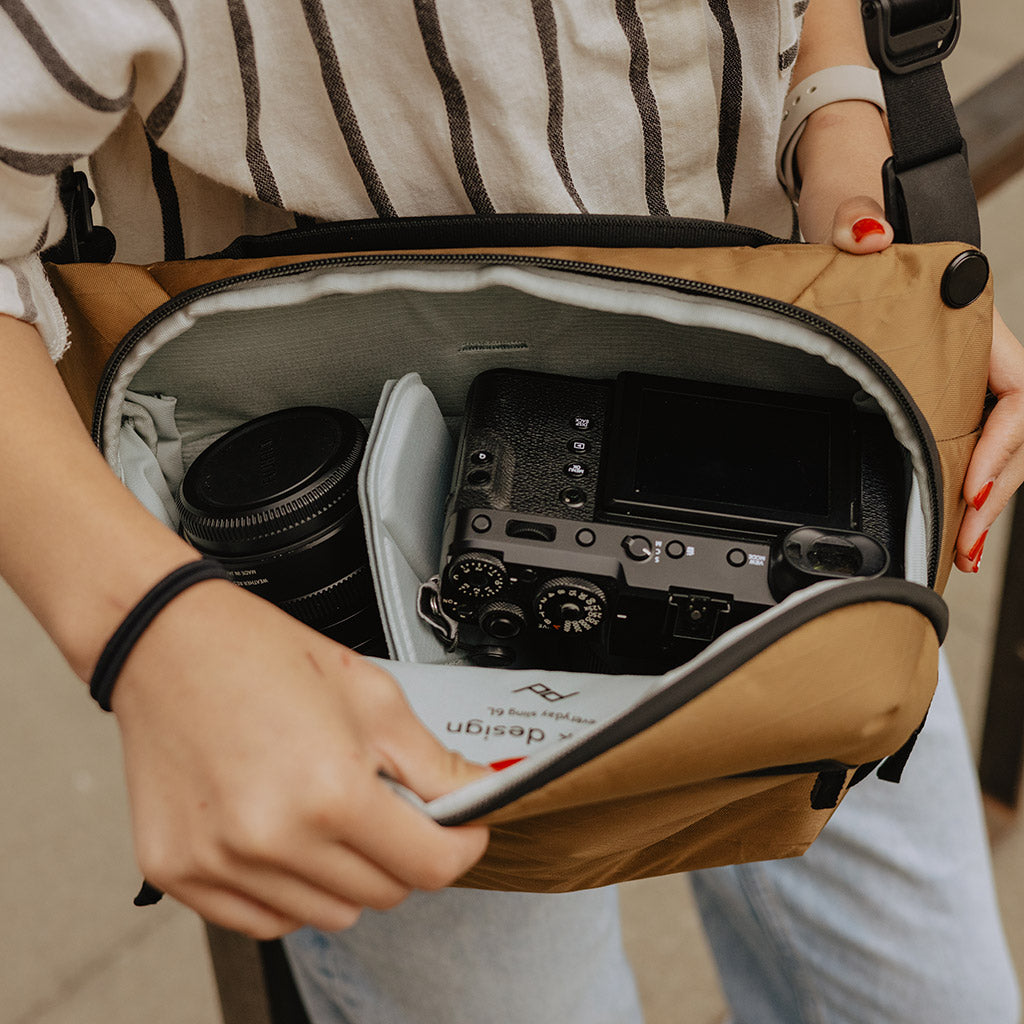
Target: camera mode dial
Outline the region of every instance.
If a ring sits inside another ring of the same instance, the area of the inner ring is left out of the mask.
[[[539,588],[534,600],[534,610],[538,618],[541,628],[560,630],[567,633],[587,633],[598,627],[603,620],[606,607],[606,597],[599,587],[587,580],[574,577],[560,577],[549,580]]]
[[[446,569],[447,580],[453,591],[453,597],[467,599],[489,599],[497,596],[505,590],[509,577],[508,571],[501,559],[495,555],[484,552],[465,552],[454,557]]]

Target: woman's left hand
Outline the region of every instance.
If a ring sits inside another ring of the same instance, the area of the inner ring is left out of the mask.
[[[963,492],[968,507],[957,538],[955,566],[963,572],[978,572],[988,529],[1024,480],[1024,348],[995,310],[993,320],[993,336],[988,379],[989,389],[997,400],[985,422],[983,430],[968,467]],[[855,254],[878,252],[892,243],[893,233],[879,204],[873,199],[862,197],[844,201],[838,206],[833,223],[831,240],[836,247]]]

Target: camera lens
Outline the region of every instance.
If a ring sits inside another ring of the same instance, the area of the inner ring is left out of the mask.
[[[248,422],[223,435],[197,457],[185,475],[178,498],[181,534],[200,551],[218,559],[235,582],[272,602],[320,632],[363,654],[386,656],[386,645],[376,605],[357,493],[357,475],[367,436],[360,420],[344,411],[319,407],[299,407],[271,413]]]

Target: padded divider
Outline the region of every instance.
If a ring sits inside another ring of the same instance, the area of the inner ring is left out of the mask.
[[[416,611],[418,586],[438,571],[445,500],[452,472],[454,443],[432,394],[415,372],[385,385],[368,440],[359,476],[359,498],[379,608],[391,656],[397,660],[427,663],[453,661]]]

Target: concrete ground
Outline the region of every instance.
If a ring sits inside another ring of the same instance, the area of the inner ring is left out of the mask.
[[[142,912],[131,906],[138,875],[132,857],[116,727],[111,719],[97,711],[43,634],[9,591],[0,583],[0,680],[4,704],[0,725],[0,1024],[216,1024],[220,1018],[201,922],[171,900]],[[712,963],[691,905],[685,876],[627,885],[623,892],[627,942],[638,972],[650,1024],[718,1024],[726,1011]],[[954,578],[946,594],[953,611],[948,647],[968,721],[976,740],[980,732],[1006,534],[997,527],[988,541],[984,569],[975,576]],[[969,6],[963,40],[946,68],[954,98],[964,96],[1024,54],[1016,0],[975,0]],[[1018,237],[1024,218],[1024,173],[984,201],[982,212],[985,248],[995,268],[999,306],[1018,337],[1024,338],[1024,255]],[[998,889],[1008,935],[1020,974],[1024,967],[1024,813],[1001,827],[992,844]]]

